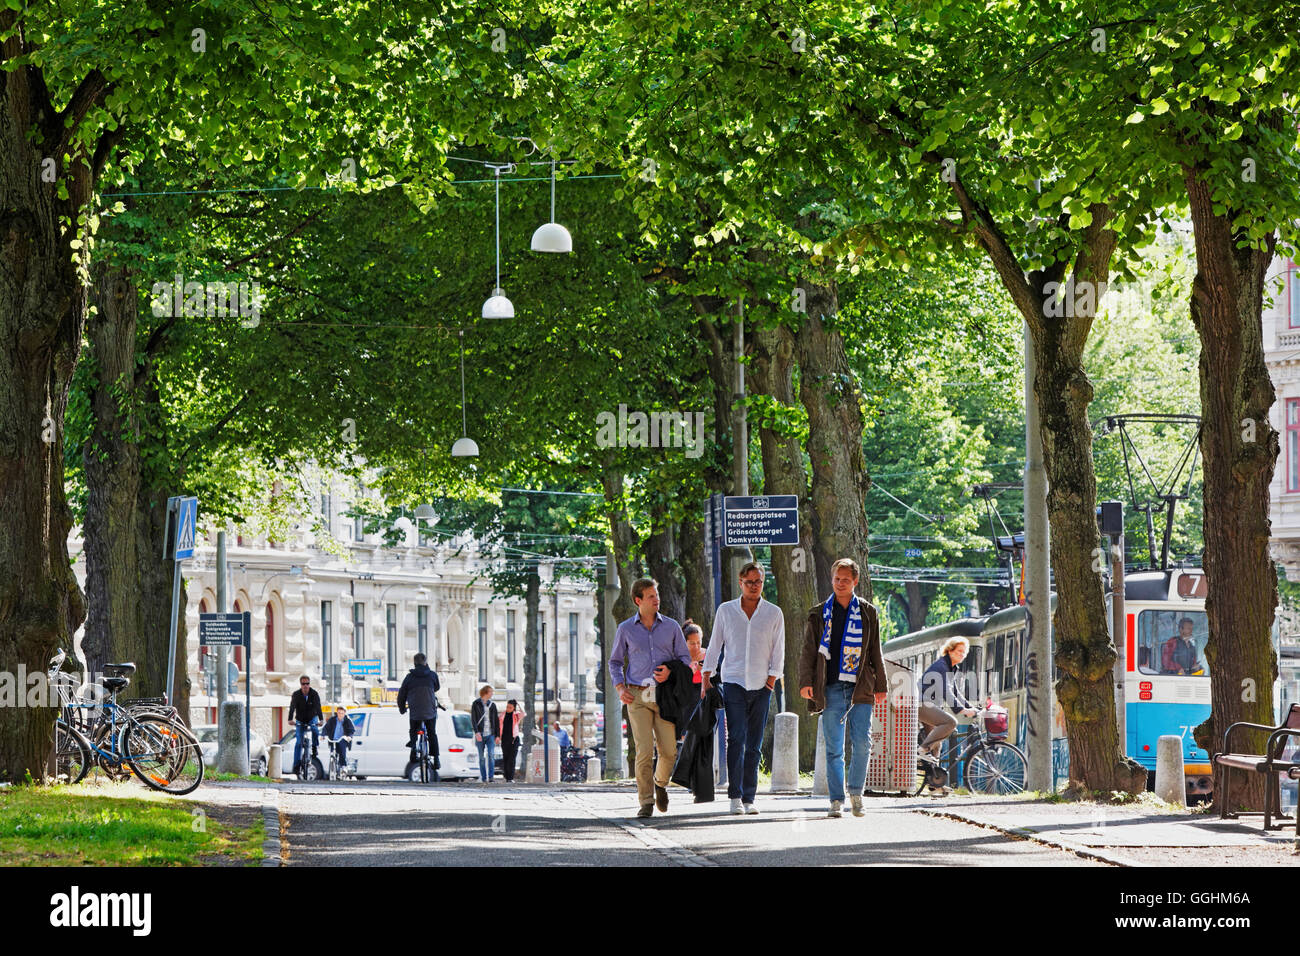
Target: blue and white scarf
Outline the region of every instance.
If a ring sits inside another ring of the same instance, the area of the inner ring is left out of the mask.
[[[854,594],[851,598],[847,611],[847,618],[841,644],[838,680],[856,683],[862,654],[862,621],[858,596]],[[823,604],[823,618],[824,626],[819,651],[829,663],[833,612],[835,598],[833,594]]]

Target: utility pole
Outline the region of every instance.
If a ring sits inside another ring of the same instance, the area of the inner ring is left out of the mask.
[[[744,312],[743,297],[738,300],[736,322],[734,327],[733,348],[735,356],[735,389],[733,399],[733,479],[734,495],[749,496],[748,455],[748,438],[744,357]],[[745,546],[731,549],[731,566],[730,581],[723,581],[724,591],[718,597],[718,604],[727,599],[725,595],[740,596],[737,590],[740,568],[752,559],[752,551]]]
[[[1034,676],[1038,685],[1028,697],[1028,770],[1027,789],[1048,792],[1052,791],[1052,731],[1054,720],[1054,688],[1052,678],[1052,626],[1050,580],[1050,530],[1048,522],[1046,497],[1048,484],[1043,458],[1038,402],[1034,390],[1036,367],[1031,333],[1026,322],[1024,328],[1025,369],[1024,394],[1026,429],[1026,459],[1024,477],[1025,577],[1025,602],[1030,639],[1025,674]]]

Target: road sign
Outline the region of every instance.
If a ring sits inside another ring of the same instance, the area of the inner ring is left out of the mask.
[[[353,676],[365,676],[369,675],[378,676],[381,672],[381,663],[380,659],[353,659],[348,662],[349,673]]]
[[[178,519],[176,543],[174,559],[178,560],[194,556],[197,510],[197,497],[179,498],[178,509]]]
[[[251,612],[230,612],[226,613],[200,613],[199,632],[201,646],[242,646],[247,644],[251,629]]]
[[[799,544],[798,499],[793,495],[775,496],[727,496],[724,500],[724,544],[729,547],[753,545],[795,545]]]
[[[922,549],[916,548],[907,548],[905,551],[905,557],[913,558],[914,557],[922,557]]]

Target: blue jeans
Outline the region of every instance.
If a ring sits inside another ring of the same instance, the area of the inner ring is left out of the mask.
[[[495,748],[496,735],[488,735],[476,740],[476,747],[478,752],[481,781],[490,781],[494,779]]]
[[[306,731],[309,725],[312,738],[312,754],[318,750],[318,720],[314,717],[309,724],[295,721],[296,729],[294,756],[294,767],[297,768],[301,762]]]
[[[759,760],[770,700],[771,691],[765,687],[751,691],[737,683],[723,683],[722,688],[726,717],[727,745],[728,798],[733,799],[740,798],[745,803],[754,803],[756,791]]]
[[[822,715],[822,723],[825,745],[827,782],[831,801],[843,802],[845,798],[845,777],[844,756],[846,727],[852,744],[852,756],[848,771],[847,787],[852,794],[861,795],[864,791],[871,744],[870,732],[873,706],[872,702],[852,704],[855,683],[839,682],[826,687],[826,708]]]

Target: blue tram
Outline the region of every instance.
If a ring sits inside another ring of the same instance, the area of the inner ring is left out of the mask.
[[[1204,651],[1209,629],[1205,612],[1206,578],[1201,568],[1130,572],[1125,581],[1125,631],[1117,645],[1122,655],[1125,750],[1154,776],[1158,736],[1175,733],[1185,740],[1184,761],[1189,797],[1209,793],[1213,787],[1208,754],[1194,743],[1192,729],[1208,717],[1210,708],[1209,670]],[[974,704],[994,700],[1009,711],[1011,741],[1024,749],[1027,723],[1023,666],[1028,642],[1023,606],[1012,606],[987,616],[962,619],[896,637],[883,646],[885,657],[907,668],[915,678],[933,661],[948,638],[959,635],[970,639],[971,651],[962,667],[968,697]],[[1058,704],[1053,725],[1054,764],[1058,784],[1064,782],[1068,769],[1064,721]],[[1114,620],[1107,593],[1108,622]]]

